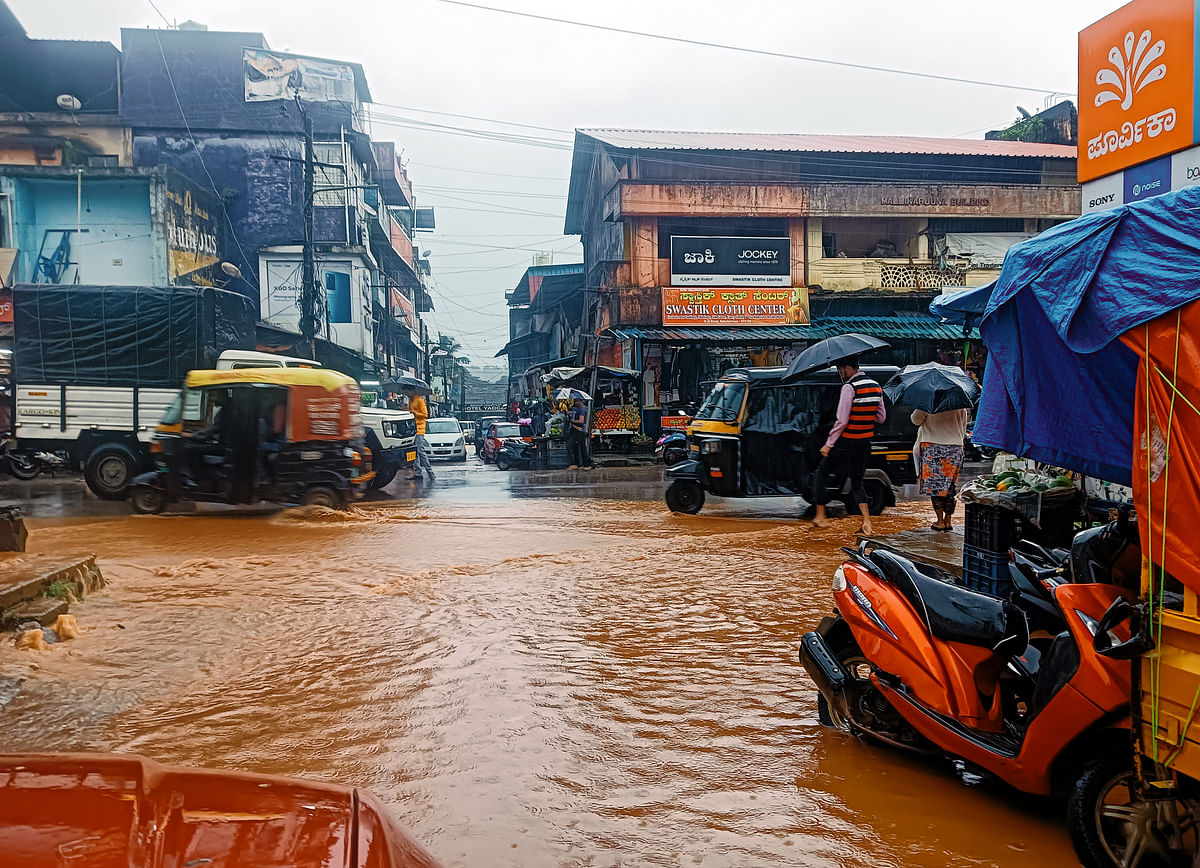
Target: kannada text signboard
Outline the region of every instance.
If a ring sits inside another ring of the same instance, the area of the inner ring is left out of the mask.
[[[1195,143],[1195,0],[1134,0],[1079,33],[1079,133],[1078,180],[1084,182],[1181,150]]]
[[[781,289],[709,288],[688,289],[663,287],[662,320],[664,326],[738,326],[804,324],[809,323],[809,300],[807,287],[789,287]]]
[[[791,247],[789,238],[728,237],[718,236],[671,236],[671,286],[716,286],[731,287],[750,286],[759,287],[768,286],[791,287]]]

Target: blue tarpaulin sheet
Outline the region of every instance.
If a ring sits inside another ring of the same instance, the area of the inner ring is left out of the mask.
[[[984,315],[980,331],[990,354],[974,436],[979,442],[1115,482],[1131,481],[1133,412],[1137,357],[1117,339],[1125,332],[1200,297],[1200,187],[1193,187],[1061,224],[1010,249]]]
[[[967,289],[947,295],[938,296],[930,303],[929,308],[931,314],[946,321],[963,325],[969,328],[977,325],[985,311],[989,300],[996,284],[995,280],[981,286]]]

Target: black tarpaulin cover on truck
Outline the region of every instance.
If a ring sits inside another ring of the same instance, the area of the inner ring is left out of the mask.
[[[219,353],[228,349],[255,349],[256,312],[252,301],[236,292],[206,287],[173,287],[18,285],[13,289],[14,370],[21,383],[179,388],[189,370],[214,367]]]

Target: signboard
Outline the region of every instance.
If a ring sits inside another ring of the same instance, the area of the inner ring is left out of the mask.
[[[1186,150],[1153,160],[1086,183],[1082,187],[1082,213],[1104,210],[1139,201],[1189,186],[1200,184],[1200,147],[1193,147]]]
[[[1079,134],[1078,181],[1088,181],[1178,151],[1197,142],[1194,130],[1195,106],[1195,0],[1134,0],[1079,33]]]
[[[357,101],[353,68],[349,65],[257,49],[243,49],[244,90],[246,102],[299,99],[310,102],[338,101],[353,104]]]
[[[759,238],[704,236],[671,236],[671,285],[676,286],[791,286],[791,247],[789,238]]]
[[[737,326],[803,324],[809,323],[809,300],[807,287],[790,287],[782,289],[750,289],[716,288],[685,289],[664,287],[662,291],[662,322],[664,326]]]
[[[221,207],[215,197],[195,187],[185,178],[172,172],[167,174],[165,218],[167,245],[169,282],[174,285],[192,285],[213,286],[222,276],[218,270],[222,258],[219,243],[219,226],[215,212]]]
[[[0,323],[13,323],[13,306],[12,293],[11,289],[0,289]]]

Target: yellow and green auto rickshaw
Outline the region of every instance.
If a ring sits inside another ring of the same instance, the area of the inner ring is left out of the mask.
[[[371,452],[364,444],[359,386],[351,377],[326,369],[266,368],[231,370],[196,370],[188,374],[186,385],[159,423],[151,447],[156,469],[135,478],[130,497],[135,512],[156,513],[181,500],[242,504],[268,501],[339,508],[362,496],[372,477]]]
[[[835,421],[841,382],[835,369],[819,370],[785,383],[786,367],[733,368],[720,377],[688,427],[689,458],[666,469],[670,484],[666,493],[667,506],[674,512],[694,514],[702,509],[706,495],[734,498],[772,496],[800,496],[811,503],[813,473],[820,459],[819,451]],[[864,479],[870,513],[876,515],[896,503],[895,487],[916,482],[913,453],[916,431],[907,408],[893,407],[885,395],[888,417],[872,440],[872,453]],[[863,366],[863,372],[882,384],[899,371],[894,366]],[[841,500],[849,495],[847,479],[830,479],[830,499]]]

